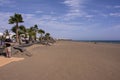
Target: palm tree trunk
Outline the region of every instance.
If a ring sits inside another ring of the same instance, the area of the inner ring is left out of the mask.
[[[41,43],[42,41],[42,32],[41,34]]]
[[[36,38],[36,32],[35,35],[35,42],[36,40],[37,36]]]
[[[19,44],[21,44],[20,36],[18,36]]]
[[[16,42],[19,43],[19,39],[18,30],[18,23],[16,23]]]

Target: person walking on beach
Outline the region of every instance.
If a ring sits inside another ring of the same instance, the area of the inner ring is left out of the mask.
[[[11,44],[10,43],[6,43],[6,57],[11,58]]]

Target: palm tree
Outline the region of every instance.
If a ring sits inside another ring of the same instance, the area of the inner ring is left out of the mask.
[[[45,35],[45,39],[47,43],[47,45],[49,45],[50,35],[50,33],[46,33]]]
[[[46,33],[45,35],[46,37],[50,36],[50,33]]]
[[[14,24],[15,22],[16,26],[16,32],[15,30],[16,34],[16,42],[20,42],[19,41],[18,28],[18,23],[20,23],[24,22],[21,14],[16,14],[15,12],[14,16],[10,16],[9,23],[10,24]]]
[[[15,33],[16,35],[16,26],[13,26],[11,29],[11,31]]]
[[[34,35],[35,41],[36,41],[38,29],[38,25],[36,25],[38,24],[34,25],[33,29],[35,33],[35,37]]]
[[[26,36],[27,38],[27,31],[25,26],[24,25],[20,25],[22,26],[19,26],[19,33],[18,31],[19,35],[23,34],[25,38]]]
[[[40,38],[40,42],[41,40],[42,42],[43,34],[45,34],[45,31],[41,29],[40,30],[39,28],[38,33],[41,34]]]
[[[26,29],[24,25],[19,25],[21,26],[18,26],[18,39],[20,44],[21,44],[20,40],[21,41],[20,39],[20,35],[23,34],[26,36],[26,32],[27,34]],[[16,34],[16,29],[17,27],[15,26],[13,27],[12,27],[11,31],[12,29],[12,33],[13,32]],[[16,35],[15,35],[15,36],[16,36]]]
[[[18,30],[19,37],[19,41],[21,44],[21,36],[25,41],[26,38],[24,37],[27,37],[27,33],[26,29],[24,25],[20,25],[22,26],[19,26],[19,32]]]
[[[46,40],[48,41],[50,38],[50,33],[46,33],[45,36]]]
[[[29,40],[32,41],[33,41],[33,37],[35,36],[35,31],[34,33],[33,27],[29,27],[31,28],[26,29],[29,36]]]

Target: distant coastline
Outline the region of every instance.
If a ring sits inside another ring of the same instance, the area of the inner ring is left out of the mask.
[[[101,43],[109,43],[120,44],[120,40],[74,40],[72,41],[79,42],[88,42]]]
[[[71,39],[56,39],[59,41],[74,41]]]
[[[120,44],[120,40],[79,40],[67,39],[57,39],[57,41],[68,41],[81,42],[86,42],[99,43],[107,43]]]

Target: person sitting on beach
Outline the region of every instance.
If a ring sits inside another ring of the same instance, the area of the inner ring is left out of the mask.
[[[10,43],[6,43],[6,57],[11,58],[11,44]]]

